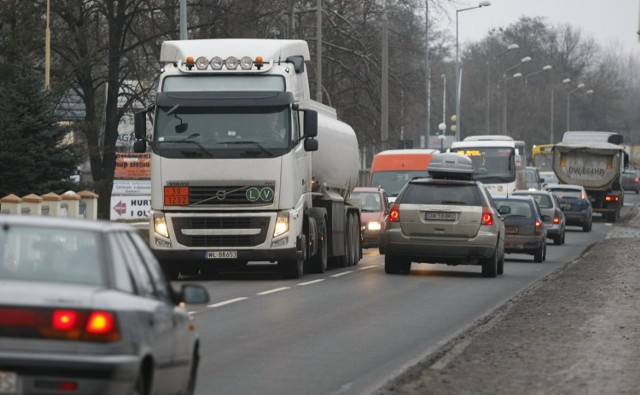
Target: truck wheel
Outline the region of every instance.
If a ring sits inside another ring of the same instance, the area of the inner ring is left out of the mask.
[[[291,260],[287,260],[279,261],[278,264],[282,273],[285,278],[290,279],[298,279],[302,277],[304,269],[304,262],[302,258]]]
[[[326,219],[322,218],[318,226],[318,230],[316,233],[317,237],[318,249],[316,253],[310,260],[310,268],[312,273],[322,273],[326,272],[327,266],[328,245],[327,242],[327,232]]]
[[[351,265],[357,265],[359,262],[361,254],[361,235],[360,224],[358,216],[354,211],[351,215],[352,220],[351,223],[351,242],[352,246],[351,251]]]
[[[343,266],[341,267],[347,267],[353,265],[354,249],[353,242],[352,237],[353,239],[353,234],[352,230],[353,226],[353,221],[351,213],[347,212],[346,216],[345,233],[344,259],[342,260]]]

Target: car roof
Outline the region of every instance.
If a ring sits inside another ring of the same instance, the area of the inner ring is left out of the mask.
[[[101,232],[117,230],[126,230],[130,231],[136,229],[129,225],[122,223],[113,222],[104,220],[94,220],[79,218],[55,217],[41,216],[19,215],[0,214],[0,225],[17,226],[42,226],[63,228],[84,230],[88,231]]]
[[[357,187],[351,192],[384,192],[384,190],[383,188],[373,187]]]
[[[535,194],[544,195],[551,195],[551,193],[547,191],[535,190],[530,191],[528,190],[517,190],[513,192],[512,191],[512,196],[516,195],[519,196],[531,195]]]
[[[506,200],[523,201],[527,201],[531,202],[531,201],[535,202],[532,197],[531,197],[527,195],[512,195],[514,194],[507,196],[494,196],[493,199],[496,200]]]

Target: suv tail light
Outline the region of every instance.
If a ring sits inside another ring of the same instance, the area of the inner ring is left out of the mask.
[[[399,215],[400,217],[399,210],[399,206],[398,204],[394,204],[391,209],[388,216],[388,222],[395,222],[399,221]]]
[[[78,340],[96,342],[112,342],[120,340],[121,336],[115,313],[104,311],[95,311],[75,309],[63,309],[20,307],[0,307],[0,336],[27,338],[43,338],[69,340]]]
[[[494,224],[493,214],[489,207],[483,206],[482,213],[481,221],[481,225],[490,226]]]

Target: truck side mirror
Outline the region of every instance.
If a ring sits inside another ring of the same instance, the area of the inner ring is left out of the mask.
[[[303,110],[304,114],[304,138],[311,137],[316,137],[318,133],[318,115],[316,111],[310,110]]]
[[[312,151],[317,151],[318,149],[318,140],[312,139],[305,139],[304,142],[304,147],[305,151],[311,152]]]
[[[134,132],[136,138],[142,140],[146,139],[146,114],[148,113],[148,109],[134,114]]]

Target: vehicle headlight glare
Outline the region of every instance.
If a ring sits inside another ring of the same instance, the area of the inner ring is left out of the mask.
[[[369,222],[367,226],[368,230],[373,231],[381,230],[381,223],[377,221],[371,221],[373,222]]]
[[[241,69],[246,70],[251,70],[251,69],[253,65],[253,60],[248,56],[243,56],[240,61],[240,65]]]
[[[277,217],[274,232],[273,237],[277,237],[288,232],[289,228],[289,214],[287,213],[279,213]]]
[[[154,223],[154,232],[157,234],[166,238],[169,238],[168,228],[166,222],[164,215],[154,215],[153,219]]]
[[[235,70],[238,66],[239,62],[238,59],[232,56],[230,57],[228,57],[225,61],[225,67],[229,70]]]
[[[210,63],[213,70],[221,70],[224,64],[223,59],[217,56],[211,59]]]
[[[197,69],[200,70],[206,70],[209,65],[209,60],[205,57],[202,56],[197,58],[195,64]]]

